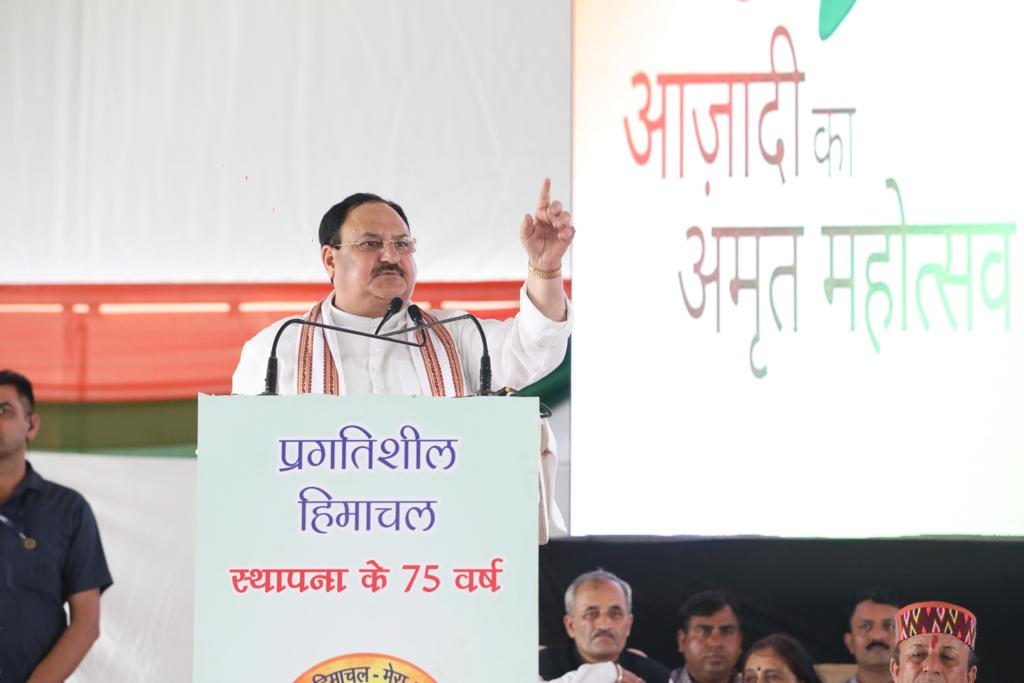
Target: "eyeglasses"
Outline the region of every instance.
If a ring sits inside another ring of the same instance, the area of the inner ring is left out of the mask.
[[[366,253],[377,253],[383,251],[386,245],[391,245],[400,254],[407,254],[414,253],[416,249],[416,239],[412,237],[400,237],[395,239],[366,239],[361,241],[349,243],[336,243],[329,245],[333,248],[350,247],[354,248],[358,251]]]

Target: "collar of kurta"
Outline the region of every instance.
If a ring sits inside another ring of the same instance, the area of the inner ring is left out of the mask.
[[[429,387],[432,396],[466,396],[466,386],[457,346],[450,332],[442,325],[426,330],[407,334],[408,340],[423,343],[420,348],[408,347],[422,387]],[[326,330],[309,326],[302,326],[297,353],[296,394],[319,393],[335,395],[346,394],[342,377],[328,341]],[[323,322],[324,306],[331,306],[329,298],[316,303],[304,318],[314,322]],[[435,322],[437,318],[424,311],[423,316],[424,322]],[[344,343],[343,335],[339,334],[336,340],[339,346]]]

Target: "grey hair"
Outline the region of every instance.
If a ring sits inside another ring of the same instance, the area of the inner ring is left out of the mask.
[[[598,582],[607,582],[616,584],[621,588],[625,596],[627,605],[627,613],[632,614],[632,589],[628,583],[611,572],[599,568],[580,575],[570,584],[565,593],[564,599],[566,614],[572,616],[573,606],[578,588],[585,583]]]

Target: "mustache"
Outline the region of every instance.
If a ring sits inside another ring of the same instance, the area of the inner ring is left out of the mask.
[[[873,648],[878,647],[888,650],[892,649],[888,643],[884,641],[875,640],[870,642],[867,647],[869,650]]]
[[[614,631],[605,629],[601,630],[599,629],[592,634],[591,641],[600,637],[606,636],[610,637],[614,639],[615,635]]]
[[[374,277],[387,272],[393,272],[404,277],[405,273],[399,264],[395,263],[383,263],[374,268],[371,275]]]

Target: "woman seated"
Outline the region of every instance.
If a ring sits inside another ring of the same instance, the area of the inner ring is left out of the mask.
[[[753,644],[748,651],[742,666],[743,683],[822,683],[815,670],[813,660],[801,644],[795,639],[785,634],[777,633],[765,637]]]

